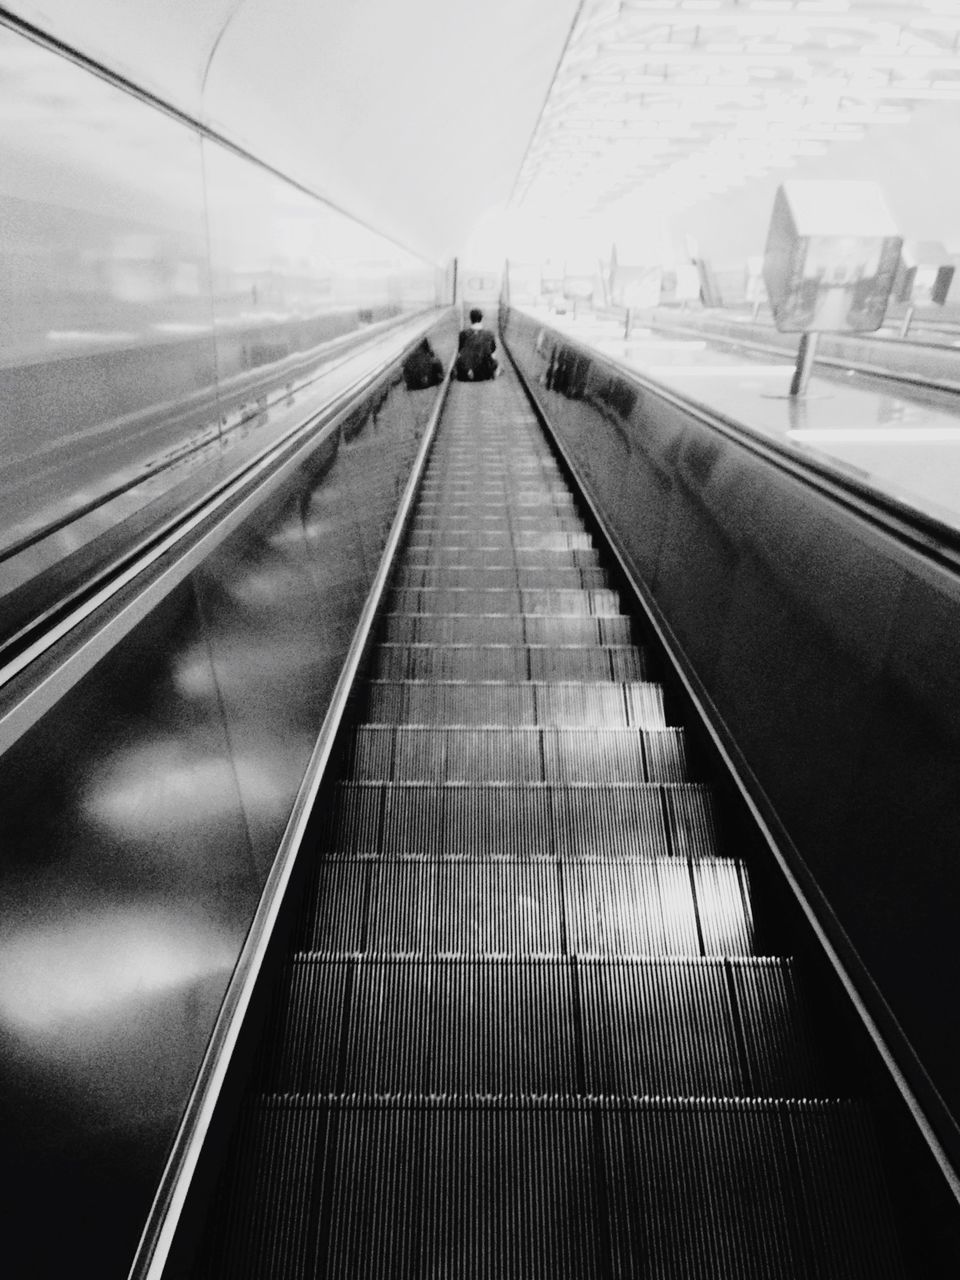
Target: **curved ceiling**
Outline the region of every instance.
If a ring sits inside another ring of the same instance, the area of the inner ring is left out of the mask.
[[[944,157],[960,131],[960,0],[483,0],[245,0],[13,0],[8,10],[166,100],[378,230],[436,260],[458,251],[486,212],[508,202],[527,219],[529,243],[542,247],[560,220],[605,212],[608,226],[642,226],[644,213],[660,206],[674,232],[715,238],[716,253],[758,253],[775,183],[782,177],[857,176],[882,181],[907,236],[957,241],[960,236],[960,180]]]
[[[576,13],[579,0],[380,0],[14,0],[8,10],[188,113],[376,229],[435,259],[457,250],[482,212],[508,200]]]

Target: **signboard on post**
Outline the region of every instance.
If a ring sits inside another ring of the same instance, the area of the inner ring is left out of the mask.
[[[805,180],[782,183],[775,198],[764,261],[763,275],[778,331],[798,333],[875,331],[882,324],[900,257],[902,241],[878,184],[869,182]]]

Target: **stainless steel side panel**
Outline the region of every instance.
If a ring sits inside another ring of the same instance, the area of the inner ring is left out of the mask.
[[[714,428],[702,416],[554,335],[529,318],[510,312],[505,333],[511,350],[616,538],[635,576],[651,597],[798,855],[796,875],[822,898],[826,923],[863,964],[871,1015],[896,1047],[900,1065],[955,1164],[960,1160],[960,1021],[950,1013],[950,994],[960,983],[960,955],[955,944],[957,905],[960,901],[960,791],[955,784],[960,701],[956,637],[960,623],[960,579],[947,563],[913,549],[855,509]],[[557,341],[571,352],[559,385],[546,372]]]
[[[71,1266],[106,1277],[125,1274],[221,1000],[291,809],[436,393],[406,391],[395,370],[269,501],[225,542],[0,759],[0,1025],[4,1048],[0,1064],[1,1166],[8,1188],[5,1265],[11,1275],[54,1276]],[[449,360],[455,335],[453,329],[433,341]],[[35,1230],[40,1205],[48,1228]]]

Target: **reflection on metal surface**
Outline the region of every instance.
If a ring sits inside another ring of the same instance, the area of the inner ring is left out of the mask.
[[[527,310],[542,338],[536,348],[539,360],[563,335],[657,380],[664,388],[725,416],[759,436],[802,451],[808,459],[816,447],[817,461],[906,506],[960,529],[960,491],[956,485],[957,396],[923,399],[907,390],[901,395],[890,393],[891,380],[897,378],[901,365],[888,363],[887,351],[900,344],[872,342],[854,335],[823,336],[820,348],[829,342],[832,365],[824,372],[819,364],[812,382],[817,392],[804,404],[784,395],[770,395],[780,369],[785,393],[793,365],[770,363],[770,352],[758,349],[755,364],[741,345],[723,345],[731,328],[746,328],[715,316],[683,321],[695,338],[668,338],[670,355],[665,353],[660,335],[624,344],[617,334],[618,321],[595,318],[590,324],[548,316],[544,309]],[[943,348],[906,348],[902,367],[915,367],[918,377],[960,383],[955,354]],[[882,382],[863,375],[871,363],[889,375]],[[763,334],[764,345],[785,340],[768,327]],[[669,334],[676,321],[656,319]],[[696,364],[686,354],[696,351]],[[859,368],[845,367],[855,359]]]
[[[29,1176],[16,1167],[26,1202],[46,1195],[58,1216],[69,1212],[83,1224],[37,1253],[35,1241],[11,1228],[6,1243],[10,1273],[54,1277],[83,1257],[85,1270],[124,1275],[162,1166],[163,1153],[184,1107],[231,971],[273,860],[346,654],[435,393],[407,393],[399,376],[400,342],[396,361],[348,411],[344,424],[315,438],[237,519],[185,572],[119,640],[0,759],[0,788],[5,796],[0,891],[9,922],[0,952],[0,1021],[8,1030],[0,1073],[0,1123],[31,1157]],[[452,325],[431,336],[446,360],[451,359],[456,331]],[[13,1173],[0,1157],[0,1176]],[[343,370],[345,388],[357,373]]]
[[[236,942],[219,924],[189,908],[177,913],[165,908],[149,909],[145,904],[128,907],[117,905],[94,911],[79,911],[67,922],[55,916],[43,923],[7,927],[0,949],[0,1020],[19,1035],[29,1035],[32,1048],[58,1056],[63,1048],[62,1038],[85,1033],[88,1025],[126,1015],[138,1015],[154,995],[182,989],[217,975],[224,981],[233,964]]]
[[[220,757],[205,759],[180,738],[137,744],[114,755],[106,769],[90,778],[81,804],[84,815],[120,839],[155,840],[157,851],[171,848],[172,828],[205,830],[211,823],[235,811],[236,793],[229,775],[229,765]],[[173,844],[178,857],[196,856],[188,847]]]
[[[955,935],[955,904],[960,894],[960,802],[943,761],[955,758],[960,708],[955,639],[960,613],[957,538],[846,485],[836,501],[836,477],[866,460],[872,486],[894,456],[899,471],[916,463],[915,495],[923,490],[925,511],[939,478],[956,522],[956,446],[853,444],[826,481],[818,469],[773,460],[667,390],[651,389],[626,430],[603,419],[589,399],[552,395],[539,378],[544,362],[540,320],[511,312],[505,338],[615,536],[630,573],[644,585],[702,703],[713,703],[718,739],[742,772],[756,776],[755,812],[774,833],[772,844],[944,1175],[950,1195],[957,1196],[960,1030],[943,1012],[942,994],[960,981]],[[835,389],[832,403],[768,407],[778,436],[785,427],[850,423],[851,416],[889,416],[890,398]],[[724,404],[725,417],[746,421],[752,395]]]
[[[199,485],[217,483],[216,468],[288,427],[294,401],[302,419],[337,392],[321,382],[343,364],[347,345],[436,302],[434,269],[250,162],[241,159],[178,120],[0,24],[0,118],[12,123],[0,145],[0,207],[5,259],[0,330],[0,475],[5,497],[0,520],[0,643],[53,606],[85,577],[113,562],[148,531],[192,501]]]

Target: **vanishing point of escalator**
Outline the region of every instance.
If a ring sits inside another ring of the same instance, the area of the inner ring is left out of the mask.
[[[834,1094],[789,957],[754,955],[749,879],[734,850],[720,848],[708,790],[687,778],[683,730],[665,725],[663,697],[539,426],[510,376],[488,385],[452,385],[353,724],[344,728],[340,778],[326,789],[323,835],[203,1243],[197,1277],[457,1278],[655,1277],[712,1280],[876,1280],[903,1276],[866,1108]]]

